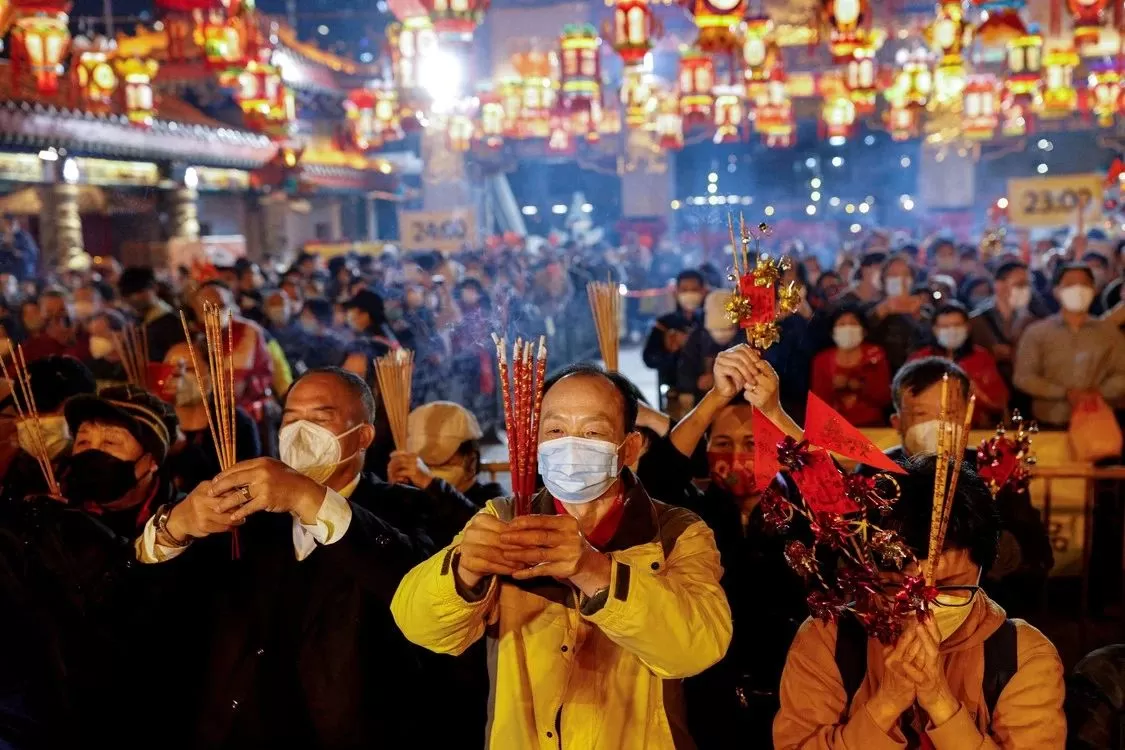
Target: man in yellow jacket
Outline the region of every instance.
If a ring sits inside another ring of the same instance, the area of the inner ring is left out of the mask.
[[[732,634],[731,612],[719,581],[723,571],[712,533],[694,513],[652,500],[627,468],[640,456],[641,438],[634,430],[638,404],[621,376],[585,364],[565,370],[546,384],[540,428],[539,468],[545,487],[532,501],[532,514],[514,518],[511,500],[492,500],[445,550],[413,569],[402,581],[391,604],[394,618],[408,639],[438,653],[460,654],[483,635],[488,635],[490,678],[488,742],[490,748],[612,750],[678,750],[695,747],[685,728],[680,680],[703,671],[724,656]]]

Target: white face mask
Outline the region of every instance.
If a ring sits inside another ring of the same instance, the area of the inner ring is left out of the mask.
[[[65,417],[61,415],[52,415],[39,417],[40,430],[37,436],[33,421],[23,420],[17,422],[17,435],[20,448],[30,455],[42,457],[41,446],[45,446],[47,459],[53,460],[69,445],[71,438]]]
[[[1093,289],[1084,285],[1072,285],[1063,288],[1058,291],[1059,300],[1063,308],[1072,313],[1080,313],[1087,312],[1094,298],[1095,294]]]
[[[114,352],[115,347],[112,339],[99,336],[91,336],[89,340],[89,350],[92,357],[96,359],[104,359]]]
[[[677,302],[682,309],[688,312],[693,312],[699,309],[703,302],[704,296],[703,292],[682,292],[677,294]]]
[[[340,439],[363,426],[359,424],[338,436],[323,426],[305,420],[301,420],[282,427],[279,434],[279,459],[291,468],[322,485],[336,470],[339,465],[351,459],[355,453],[341,460],[341,450]]]
[[[1032,296],[1032,292],[1030,286],[1018,286],[1012,288],[1009,294],[1009,303],[1011,307],[1017,310],[1024,310],[1029,306]]]
[[[954,327],[937,329],[935,333],[938,344],[945,349],[954,351],[959,349],[966,343],[968,336],[968,328],[958,326]]]
[[[909,456],[937,452],[939,434],[942,422],[935,419],[913,425],[908,429],[903,437],[903,446]],[[947,424],[946,428],[950,435],[951,441],[960,434],[961,428]]]
[[[894,297],[904,296],[909,292],[908,287],[907,280],[900,276],[895,276],[886,278],[885,289],[887,296]]]
[[[731,326],[730,328],[715,330],[708,328],[707,332],[714,341],[718,344],[724,346],[728,344],[734,339],[737,332],[737,328]]]
[[[970,603],[973,597],[968,595],[938,594],[936,598],[936,603],[943,606],[934,606],[931,610],[939,630],[941,641],[945,641],[955,633],[967,619],[973,609]]]
[[[862,327],[857,325],[841,325],[835,327],[832,334],[833,340],[837,347],[841,349],[848,350],[854,349],[860,345],[864,338],[864,331]]]
[[[567,504],[585,504],[598,498],[616,482],[619,472],[617,451],[619,446],[610,442],[574,437],[564,437],[541,443],[538,448],[539,472],[548,491],[557,499]]]

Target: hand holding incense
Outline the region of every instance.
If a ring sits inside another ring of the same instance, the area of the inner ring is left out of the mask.
[[[535,490],[535,478],[537,474],[537,453],[539,424],[546,370],[547,351],[544,336],[540,339],[537,354],[532,358],[532,343],[519,340],[513,345],[510,363],[507,359],[507,341],[495,336],[501,391],[505,413],[505,426],[508,434],[509,462],[511,469],[513,498],[516,515],[526,515],[530,509],[530,500]]]
[[[31,380],[21,344],[9,353],[11,361],[11,372],[0,355],[0,370],[9,382],[13,404],[18,418],[22,422],[28,424],[34,457],[43,475],[50,496],[61,498],[61,493],[48,452],[42,424],[31,386]]]

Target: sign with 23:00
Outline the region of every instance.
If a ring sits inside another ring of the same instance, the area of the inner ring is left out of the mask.
[[[400,216],[400,244],[403,250],[436,250],[444,252],[457,252],[474,243],[476,239],[472,211],[427,212],[423,211],[401,211]]]
[[[1045,177],[1012,179],[1008,180],[1008,211],[1010,224],[1016,227],[1058,227],[1075,226],[1078,221],[1079,206],[1084,206],[1083,219],[1086,226],[1101,216],[1103,197],[1103,176],[1093,173]]]

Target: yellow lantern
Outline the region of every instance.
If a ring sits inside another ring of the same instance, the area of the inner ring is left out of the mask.
[[[859,115],[866,115],[875,111],[877,91],[875,51],[873,47],[860,45],[854,50],[852,59],[848,63],[845,74],[845,83],[849,96]]]
[[[54,94],[58,89],[58,77],[63,71],[62,63],[71,40],[68,25],[69,2],[47,0],[43,2],[26,2],[18,4],[13,10],[15,18],[11,32],[12,49],[11,54],[13,74],[18,79],[25,69],[33,76],[36,90],[42,94]]]
[[[1027,102],[1037,100],[1042,82],[1043,48],[1044,41],[1042,36],[1037,33],[1030,33],[1017,38],[1008,44],[1005,81],[1005,89],[1007,94],[1021,99]]]
[[[557,99],[551,76],[551,61],[548,55],[538,52],[515,54],[512,59],[513,65],[520,76],[520,102],[518,110],[518,129],[522,138],[545,138],[549,136],[552,110]]]
[[[1095,117],[1099,127],[1110,127],[1114,125],[1119,106],[1121,91],[1121,73],[1113,63],[1105,63],[1091,70],[1088,77],[1088,107]]]
[[[738,142],[740,135],[740,130],[742,123],[746,117],[741,88],[734,86],[724,86],[715,86],[714,117],[715,134],[712,141],[717,144],[726,144]]]
[[[106,111],[111,107],[113,97],[118,85],[117,75],[109,58],[114,49],[114,45],[102,36],[92,40],[79,36],[73,41],[74,59],[72,67],[75,82],[85,110]]]
[[[1044,86],[1039,111],[1041,117],[1052,119],[1066,117],[1077,109],[1078,94],[1073,82],[1073,71],[1080,61],[1077,52],[1071,46],[1054,46],[1049,48],[1044,56]]]
[[[967,138],[975,140],[988,140],[994,136],[999,120],[999,98],[997,81],[993,75],[975,75],[968,78],[963,95],[963,108],[962,131]]]
[[[470,149],[474,133],[474,127],[472,119],[467,113],[456,113],[449,116],[446,128],[446,133],[450,149],[455,152],[462,153],[466,152]]]
[[[856,108],[854,104],[847,96],[838,95],[825,101],[822,111],[822,119],[825,130],[825,134],[830,144],[837,145],[842,144],[852,133],[856,118]]]
[[[792,145],[795,126],[792,104],[786,88],[786,73],[780,64],[774,68],[768,83],[765,96],[758,106],[755,119],[755,130],[762,135],[763,141],[768,147],[786,148]]]
[[[159,63],[152,59],[133,57],[115,59],[116,71],[123,84],[124,107],[128,120],[135,125],[146,128],[151,126],[155,115],[155,106],[152,81],[159,69]]]
[[[502,97],[496,93],[491,92],[480,95],[479,120],[479,125],[476,130],[476,138],[486,149],[497,150],[503,146],[506,127],[506,117]]]
[[[774,25],[768,17],[759,16],[747,20],[745,25],[742,50],[745,77],[748,87],[752,87],[756,84],[764,84],[768,81],[770,72],[780,53],[777,43],[773,39]],[[751,99],[755,95],[755,91],[747,91]]]

